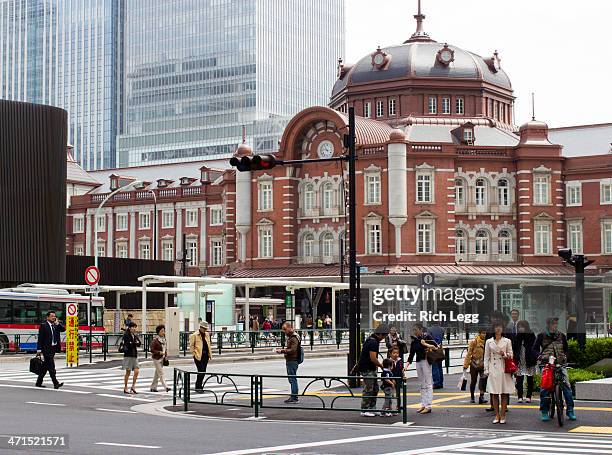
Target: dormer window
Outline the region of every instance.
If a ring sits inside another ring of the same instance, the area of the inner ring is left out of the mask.
[[[474,141],[474,132],[473,128],[464,128],[463,133],[463,142],[469,145],[473,145]]]
[[[171,182],[170,180],[162,179],[158,179],[157,182],[157,187],[160,188],[164,188],[168,186]]]
[[[180,185],[183,186],[187,186],[192,184],[196,179],[188,177],[181,177],[180,181]]]
[[[118,176],[113,174],[113,175],[110,176],[110,190],[113,191],[117,190],[119,187],[119,178]]]

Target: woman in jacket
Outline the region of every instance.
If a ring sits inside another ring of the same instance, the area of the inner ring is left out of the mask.
[[[433,387],[432,368],[427,359],[427,351],[438,348],[430,334],[425,332],[422,323],[415,323],[413,326],[413,334],[408,362],[408,368],[416,356],[416,366],[417,374],[420,384],[421,402],[421,406],[417,413],[422,414],[426,414],[431,413],[431,409],[433,397]]]
[[[194,359],[194,362],[199,373],[205,373],[209,361],[212,357],[212,345],[210,335],[208,331],[208,324],[205,320],[199,323],[199,330],[191,335],[189,339],[189,350]],[[204,374],[198,374],[197,377],[195,387],[196,392],[201,393],[203,392],[203,386]]]
[[[392,348],[397,347],[400,353],[400,355],[403,359],[403,355],[406,351],[406,346],[407,348],[406,342],[402,339],[400,335],[397,331],[396,327],[390,327],[389,331],[389,335],[385,338],[385,342],[387,349],[387,356],[389,359]]]
[[[527,379],[527,391],[525,401],[530,404],[534,386],[534,378],[537,360],[537,356],[533,350],[536,339],[535,335],[531,330],[528,321],[522,320],[517,322],[517,334],[513,337],[512,345],[515,362],[519,368],[516,378],[516,389],[518,397],[518,402],[523,402],[523,389],[525,375]]]
[[[484,373],[487,378],[487,390],[491,396],[492,404],[496,415],[493,424],[499,423],[506,424],[506,412],[509,399],[509,394],[515,390],[515,385],[511,374],[505,372],[505,360],[508,358],[513,359],[513,353],[511,341],[503,336],[503,324],[498,322],[493,325],[494,336],[488,339],[485,344],[484,365]],[[500,408],[500,400],[501,402],[501,411]]]
[[[163,366],[167,356],[167,352],[165,332],[165,325],[158,325],[156,328],[156,334],[151,344],[151,348],[152,357],[155,369],[155,372],[150,389],[151,392],[157,392],[157,385],[160,380],[166,392],[171,391],[165,380]]]
[[[471,379],[470,385],[471,403],[475,403],[475,399],[474,395],[477,382],[478,381],[480,395],[478,403],[481,404],[488,402],[484,397],[486,390],[486,378],[484,375],[484,356],[486,332],[484,329],[481,329],[476,337],[470,341],[467,353],[464,360],[463,369],[465,373],[469,367]]]
[[[139,372],[139,365],[137,355],[137,348],[142,344],[135,332],[137,324],[133,322],[130,322],[122,339],[124,356],[123,363],[123,369],[125,370],[124,381],[124,393],[129,394],[131,393],[136,394],[137,392],[135,388]],[[128,391],[128,382],[131,370],[133,373],[132,385],[130,391]]]

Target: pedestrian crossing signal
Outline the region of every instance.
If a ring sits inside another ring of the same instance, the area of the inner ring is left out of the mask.
[[[272,155],[255,155],[253,156],[244,156],[240,158],[234,157],[230,159],[230,165],[236,167],[238,171],[243,172],[259,170],[266,170],[271,169],[278,164],[276,158]]]

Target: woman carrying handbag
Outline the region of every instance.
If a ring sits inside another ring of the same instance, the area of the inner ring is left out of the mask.
[[[155,371],[152,383],[150,389],[151,392],[158,392],[157,387],[159,381],[161,381],[162,385],[167,393],[171,390],[166,384],[163,367],[169,364],[167,358],[167,351],[165,333],[165,325],[158,325],[156,328],[156,334],[151,344],[151,350]]]
[[[513,360],[513,353],[511,341],[503,336],[503,325],[500,323],[495,323],[493,327],[494,331],[494,336],[486,341],[485,345],[484,364],[484,373],[487,378],[487,390],[491,396],[491,400],[495,413],[494,425],[498,423],[502,424],[506,424],[506,412],[510,394],[514,392],[515,385],[511,375],[517,370]]]
[[[428,354],[431,351],[436,351],[438,347],[433,339],[429,334],[425,332],[421,323],[415,323],[412,329],[413,333],[409,357],[406,369],[410,366],[416,355],[416,366],[417,374],[420,384],[421,406],[417,413],[422,414],[426,414],[431,413],[433,397],[433,386],[432,369]]]

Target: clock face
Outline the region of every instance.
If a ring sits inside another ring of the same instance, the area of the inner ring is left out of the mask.
[[[443,50],[440,55],[441,59],[446,63],[450,63],[452,59],[452,54],[450,50]]]
[[[374,56],[374,63],[377,65],[382,65],[384,61],[384,56],[380,53],[379,53]]]
[[[333,156],[334,152],[334,148],[333,143],[327,140],[320,142],[317,151],[319,158],[330,158]]]

